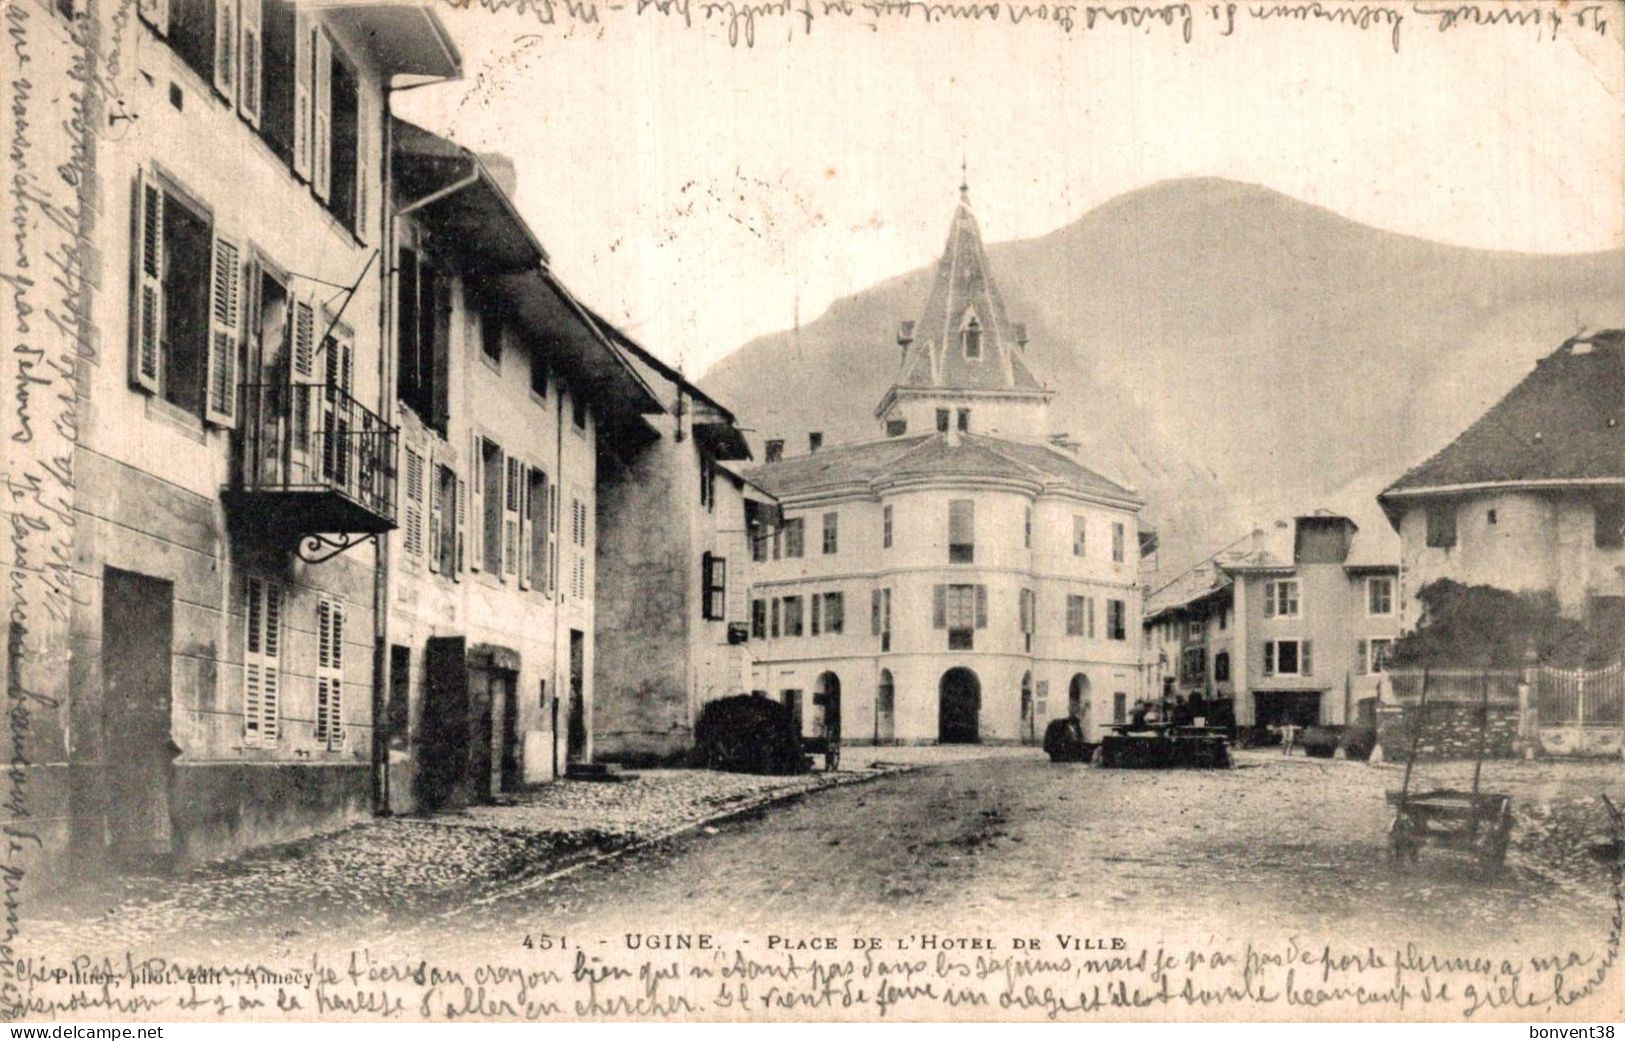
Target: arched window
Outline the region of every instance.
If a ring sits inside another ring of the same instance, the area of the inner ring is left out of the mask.
[[[974,313],[967,317],[961,331],[964,356],[970,359],[980,359],[982,351],[982,328]]]

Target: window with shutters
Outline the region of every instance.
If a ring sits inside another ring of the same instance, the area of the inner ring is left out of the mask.
[[[357,74],[338,48],[330,48],[329,133],[329,150],[330,188],[326,202],[328,209],[344,227],[361,236],[359,193],[361,168],[359,151],[360,133],[360,98]]]
[[[893,505],[885,505],[882,512],[883,532],[883,548],[891,548],[893,544]]]
[[[297,19],[293,0],[263,0],[261,25],[262,69],[260,81],[260,134],[283,162],[292,164],[294,157],[296,106],[295,75]]]
[[[1312,676],[1311,641],[1289,640],[1265,641],[1264,650],[1263,675],[1268,676]]]
[[[822,519],[822,551],[824,555],[836,554],[838,550],[838,512],[825,512]]]
[[[1105,639],[1119,641],[1126,641],[1126,602],[1121,599],[1110,598],[1106,600]]]
[[[506,472],[503,452],[497,444],[485,438],[480,438],[483,515],[480,519],[482,536],[482,567],[489,575],[498,576],[502,575],[504,522],[505,513],[504,488]]]
[[[726,620],[726,559],[707,552],[702,555],[702,617],[707,620]]]
[[[800,558],[804,556],[804,519],[800,518],[785,520],[783,526],[784,548],[784,556],[789,559]]]
[[[410,447],[406,447],[403,452],[404,458],[404,479],[402,483],[402,509],[403,553],[410,558],[419,558],[423,551],[424,518],[422,504],[425,484],[423,456]]]
[[[935,585],[933,592],[933,624],[935,628],[948,630],[948,649],[973,649],[974,630],[986,627],[986,589],[984,585],[961,584]]]
[[[770,606],[770,637],[777,638],[781,635],[781,598],[772,598]]]
[[[1427,505],[1425,539],[1427,547],[1438,548],[1449,548],[1455,546],[1457,539],[1457,504],[1452,502]]]
[[[1068,594],[1066,600],[1066,633],[1070,636],[1081,636],[1086,635],[1086,607],[1089,603],[1089,599],[1082,595]]]
[[[1124,524],[1120,522],[1112,522],[1112,561],[1120,563],[1125,561],[1126,545],[1126,529]]]
[[[822,593],[824,622],[825,631],[830,634],[840,634],[844,632],[844,594],[840,592]]]
[[[449,412],[449,364],[451,308],[450,284],[417,249],[402,247],[398,253],[396,317],[397,395],[400,402],[412,410],[427,425],[445,436]]]
[[[314,738],[331,750],[343,749],[346,742],[344,707],[345,610],[341,601],[324,594],[317,599],[317,650],[316,677],[317,681]]]
[[[1373,576],[1366,579],[1367,613],[1374,616],[1384,616],[1393,614],[1393,595],[1394,579],[1386,576]]]
[[[767,635],[767,604],[765,599],[752,599],[751,604],[751,633],[753,639],[765,639]]]
[[[431,514],[432,530],[436,533],[432,544],[435,568],[440,574],[450,577],[459,569],[457,548],[461,505],[457,490],[457,479],[455,471],[447,465],[438,465],[433,480],[433,502]]]
[[[530,468],[529,473],[527,499],[524,512],[527,531],[529,585],[533,588],[549,594],[548,577],[550,573],[549,552],[550,547],[547,503],[550,487],[547,472],[539,468]]]
[[[949,530],[948,534],[949,550],[949,563],[974,563],[975,553],[974,500],[957,499],[949,501]]]
[[[205,210],[175,186],[149,173],[138,175],[134,190],[132,230],[133,286],[129,368],[130,384],[155,395],[175,408],[216,425],[235,425],[241,344],[245,325],[246,258],[240,242],[217,231]]]
[[[1086,517],[1079,515],[1074,515],[1072,551],[1075,557],[1085,557],[1087,552],[1087,522]]]
[[[280,654],[283,637],[283,615],[285,592],[282,584],[251,573],[245,580],[244,593],[245,639],[243,700],[245,745],[252,747],[269,747],[277,744],[280,734],[281,661]]]
[[[1358,641],[1355,658],[1356,666],[1361,673],[1379,674],[1386,671],[1394,640],[1388,637],[1375,637],[1367,640]]]
[[[1266,582],[1264,586],[1264,614],[1266,618],[1277,617],[1297,617],[1300,613],[1299,582],[1295,579],[1283,579]]]
[[[783,598],[783,635],[787,637],[798,637],[803,635],[803,604],[801,596],[790,596]]]

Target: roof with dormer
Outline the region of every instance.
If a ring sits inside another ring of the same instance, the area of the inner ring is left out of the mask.
[[[959,391],[1008,391],[1047,394],[1047,389],[1031,370],[989,268],[979,226],[969,202],[968,189],[961,187],[961,195],[924,309],[914,327],[912,340],[907,346],[892,392],[904,389]],[[980,352],[970,356],[965,349],[965,331],[974,325],[979,332]]]
[[[1572,338],[1537,363],[1535,370],[1445,448],[1395,481],[1379,497],[1392,516],[1395,511],[1393,499],[1411,495],[1454,494],[1473,489],[1525,485],[1619,484],[1625,481],[1625,330],[1610,330]]]
[[[899,437],[823,448],[806,455],[789,458],[744,472],[747,478],[780,499],[850,491],[856,486],[874,490],[892,483],[920,479],[1015,481],[1038,486],[1041,491],[1068,491],[1088,497],[1108,499],[1136,507],[1142,502],[1130,489],[1078,463],[1066,451],[1040,443],[1027,443],[977,434],[953,432]]]

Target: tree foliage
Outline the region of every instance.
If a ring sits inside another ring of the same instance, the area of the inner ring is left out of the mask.
[[[1549,593],[1521,594],[1486,585],[1468,585],[1444,578],[1424,586],[1416,596],[1423,610],[1418,628],[1396,640],[1391,659],[1394,665],[1410,667],[1517,668],[1531,649],[1542,662],[1560,667],[1597,666],[1616,660],[1620,650],[1616,634],[1594,634],[1580,622],[1560,616],[1555,598]]]

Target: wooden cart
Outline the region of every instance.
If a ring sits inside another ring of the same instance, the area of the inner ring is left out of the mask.
[[[1427,702],[1428,676],[1424,669],[1421,693],[1401,790],[1387,793],[1387,801],[1397,808],[1388,833],[1389,862],[1396,864],[1416,863],[1421,846],[1434,845],[1471,853],[1486,872],[1498,872],[1504,864],[1512,828],[1511,797],[1505,794],[1480,792],[1480,783],[1488,726],[1488,682],[1484,683],[1476,759],[1471,790],[1440,789],[1411,793],[1410,785]]]

